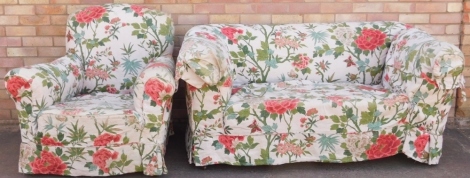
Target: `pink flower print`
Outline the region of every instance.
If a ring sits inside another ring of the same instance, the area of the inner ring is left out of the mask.
[[[343,105],[343,101],[349,99],[348,97],[341,96],[337,95],[334,95],[330,96],[325,97],[330,100],[338,106],[342,106]]]

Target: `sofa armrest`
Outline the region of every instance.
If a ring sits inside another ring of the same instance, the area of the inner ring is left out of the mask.
[[[405,93],[409,98],[411,103],[408,115],[401,121],[405,123],[406,131],[406,135],[403,152],[414,159],[431,164],[437,164],[442,152],[442,137],[446,124],[448,115],[455,97],[454,93],[456,88],[465,86],[462,73],[464,65],[464,57],[461,51],[454,45],[437,40],[427,33],[421,30],[412,28],[401,32],[393,41],[387,55],[385,69],[383,76],[383,85],[394,92],[398,92]],[[427,157],[417,156],[415,144],[419,138],[424,140],[424,148],[424,152],[430,153]]]
[[[177,79],[182,79],[191,85],[197,88],[201,88],[204,84],[215,85],[221,81],[224,78],[232,77],[234,69],[231,65],[228,48],[226,41],[226,37],[222,35],[212,34],[209,32],[204,32],[204,27],[194,27],[189,31],[187,32],[178,56],[177,66]]]
[[[168,55],[169,56],[162,56],[157,58],[148,64],[138,77],[135,85],[133,94],[134,102],[134,107],[138,114],[142,116],[143,120],[140,122],[145,124],[146,131],[155,133],[148,135],[149,139],[143,139],[143,141],[158,140],[152,137],[162,135],[166,135],[167,127],[162,127],[162,125],[167,125],[169,121],[172,104],[172,98],[177,88],[177,84],[174,78],[174,73],[175,65],[172,57]],[[161,134],[160,132],[165,133],[166,134]]]
[[[57,102],[61,102],[79,93],[82,83],[83,74],[79,63],[68,57],[64,56],[50,63],[38,64],[30,66],[13,69],[6,74],[5,79],[5,86],[10,97],[14,100],[18,115],[22,135],[32,139],[32,134],[36,133],[36,127],[31,123],[36,122],[36,118],[40,111],[49,106]]]

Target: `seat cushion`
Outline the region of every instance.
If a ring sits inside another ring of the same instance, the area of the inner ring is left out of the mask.
[[[83,146],[108,146],[124,144],[135,142],[137,144],[140,140],[140,131],[141,125],[139,120],[139,116],[134,110],[132,95],[127,94],[95,93],[76,97],[65,102],[57,103],[43,110],[38,117],[38,130],[37,137],[43,145]]]
[[[239,135],[250,135],[276,133],[326,133],[330,134],[335,133],[356,133],[370,131],[377,131],[386,128],[390,128],[401,122],[403,122],[408,110],[409,100],[406,95],[402,94],[393,93],[385,89],[380,85],[368,85],[349,83],[316,83],[306,80],[301,81],[291,81],[276,83],[254,83],[244,86],[234,93],[230,99],[225,111],[224,125],[226,134]]]

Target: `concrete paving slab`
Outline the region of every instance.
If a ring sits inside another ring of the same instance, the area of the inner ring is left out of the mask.
[[[297,163],[274,166],[262,166],[244,167],[224,165],[218,165],[208,166],[206,170],[188,164],[184,144],[184,130],[180,129],[175,131],[175,135],[171,136],[167,149],[166,161],[169,171],[168,175],[160,176],[163,178],[174,177],[179,178],[183,177],[232,178],[257,177],[276,178],[313,177],[324,178],[345,177],[350,178],[361,177],[387,177],[396,178],[419,177],[440,178],[444,177],[461,178],[466,178],[470,177],[470,129],[446,129],[444,136],[444,143],[443,156],[440,161],[439,165],[431,166],[414,161],[401,154],[391,157],[377,160],[361,162],[340,164],[334,163]],[[0,178],[10,178],[59,177],[61,176],[39,175],[25,175],[17,172],[17,164],[19,152],[20,135],[17,129],[0,129]],[[147,177],[140,173],[134,173],[114,177],[130,178]]]

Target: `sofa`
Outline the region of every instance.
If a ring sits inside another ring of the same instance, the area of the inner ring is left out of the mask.
[[[172,57],[174,29],[172,20],[169,14],[137,5],[115,4],[86,6],[68,16],[64,37],[66,54],[51,62],[12,69],[5,75],[5,86],[10,97],[14,100],[18,115],[21,137],[19,157],[19,172],[26,174],[51,174],[73,176],[106,176],[137,172],[142,172],[146,175],[159,175],[167,173],[164,157],[166,149],[173,95],[177,87],[174,78],[175,63]]]
[[[464,56],[457,46],[438,40],[421,30],[402,23],[389,21],[368,22],[321,23],[268,25],[214,24],[193,26],[185,35],[176,64],[176,80],[183,79],[186,83],[186,95],[189,123],[186,142],[189,161],[197,166],[224,164],[244,166],[265,165],[275,165],[299,162],[326,162],[343,163],[379,159],[402,153],[414,160],[431,165],[438,163],[442,154],[443,134],[448,116],[458,88],[464,86],[463,76]]]

